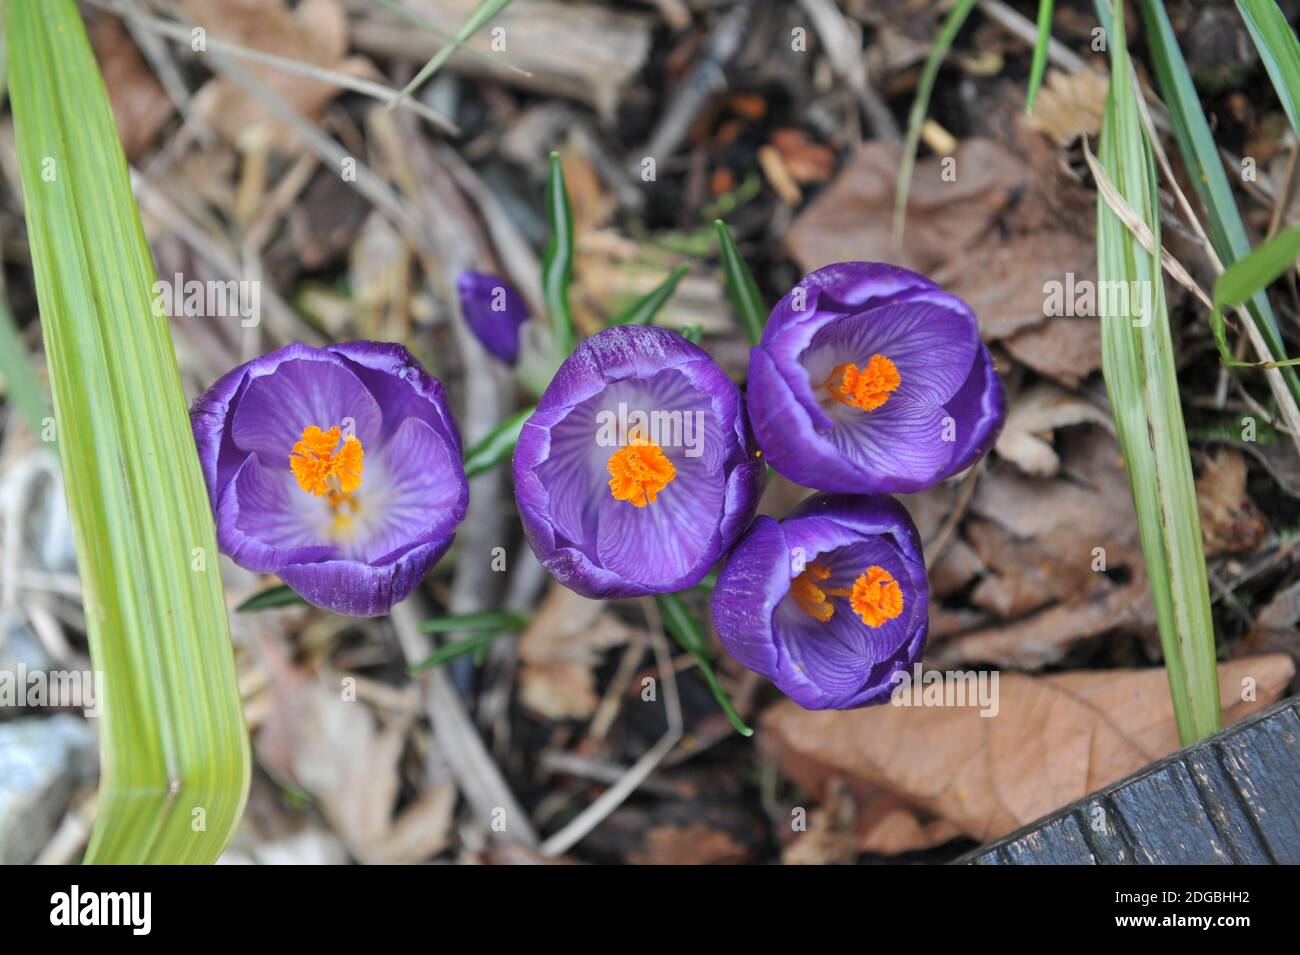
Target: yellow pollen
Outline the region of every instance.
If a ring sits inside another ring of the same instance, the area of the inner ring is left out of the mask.
[[[901,615],[904,603],[901,588],[893,576],[885,569],[877,565],[873,565],[855,580],[850,596],[851,607],[867,625],[874,628]]]
[[[340,428],[336,426],[325,431],[315,425],[305,428],[299,441],[293,446],[290,457],[290,467],[300,487],[306,492],[316,496],[327,496],[331,506],[337,509],[362,483],[363,459],[364,453],[360,440],[350,434],[339,445],[342,437]]]
[[[877,565],[873,565],[857,578],[851,589],[828,587],[823,585],[831,575],[830,568],[815,562],[807,565],[804,571],[792,581],[790,593],[799,609],[823,623],[827,622],[834,616],[834,606],[830,598],[835,597],[848,598],[854,612],[870,627],[878,627],[902,614],[904,602],[900,586],[888,571]]]
[[[607,467],[611,477],[609,485],[613,499],[627,501],[640,509],[654,502],[658,494],[673,481],[676,475],[676,468],[658,445],[645,439],[638,434],[632,434],[627,445],[614,452],[609,459]]]
[[[881,354],[873,354],[862,369],[852,362],[837,366],[822,384],[832,398],[840,403],[866,411],[871,411],[885,404],[901,383],[901,376],[893,361]]]

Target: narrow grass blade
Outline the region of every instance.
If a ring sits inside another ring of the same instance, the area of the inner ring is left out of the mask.
[[[725,223],[721,220],[714,220],[720,245],[722,264],[727,286],[732,303],[751,343],[757,345],[760,341],[768,313],[754,279]]]
[[[577,343],[569,300],[569,288],[571,283],[574,252],[574,238],[572,214],[559,153],[551,152],[545,202],[551,233],[544,253],[542,281],[544,302],[549,316],[558,353],[566,357]]]
[[[1229,182],[1195,88],[1163,5],[1157,0],[1142,0],[1141,7],[1150,58],[1189,179],[1208,216],[1209,238],[1224,266],[1228,267],[1249,253],[1251,246]],[[1287,358],[1278,323],[1266,296],[1261,291],[1245,306],[1273,358],[1280,361]],[[1281,373],[1291,394],[1300,401],[1300,379],[1293,368],[1284,368]]]
[[[482,0],[457,32],[452,42],[441,48],[390,103],[390,109],[421,86],[460,48],[480,29],[510,4],[511,0]]]
[[[478,613],[440,617],[425,622],[421,627],[423,632],[436,633],[479,631],[472,635],[439,648],[425,660],[408,667],[408,673],[413,674],[440,665],[464,655],[474,653],[476,664],[481,664],[487,646],[503,633],[523,630],[530,620],[524,615],[500,612],[483,612]]]
[[[420,631],[427,633],[445,633],[466,631],[497,630],[521,630],[529,624],[529,618],[521,614],[494,611],[444,616],[430,619],[421,624]]]
[[[675,269],[656,287],[609,321],[607,325],[650,324],[658,313],[673,295],[679,282],[689,271],[688,266],[680,266]]]
[[[467,478],[472,478],[490,469],[512,454],[523,426],[536,409],[533,405],[517,413],[490,432],[473,448],[465,456],[464,466]]]
[[[1037,21],[1037,36],[1032,60],[1026,100],[1026,111],[1031,112],[1045,73],[1051,37],[1051,30],[1054,7],[1054,0],[1040,0]]]
[[[475,654],[477,663],[477,656],[506,631],[501,629],[497,629],[478,633],[442,646],[427,658],[406,668],[409,675],[414,675],[422,671],[436,667],[468,654]]]
[[[278,585],[260,592],[247,599],[236,608],[237,613],[247,613],[305,604],[303,598],[286,585]]]
[[[1248,29],[1296,135],[1300,137],[1300,40],[1274,0],[1236,0],[1236,6]]]
[[[900,243],[904,234],[907,199],[921,133],[935,81],[942,62],[977,0],[959,0],[951,9],[922,67],[908,121],[908,125],[901,157],[896,189],[893,229],[895,240]]]
[[[103,676],[99,809],[85,859],[100,863],[214,862],[234,830],[246,797],[250,774],[249,753],[221,585],[214,528],[166,319],[155,318],[151,310],[154,269],[103,83],[74,0],[8,0],[7,11],[11,94],[28,230],[58,429],[57,439],[76,538],[92,663]]]
[[[455,42],[455,36],[441,29],[422,14],[395,0],[374,0],[378,5],[387,9],[420,28],[450,42]],[[501,58],[497,55],[483,52],[475,48],[461,44],[465,51],[479,59],[495,63],[501,63]],[[504,63],[503,65],[512,72],[523,77],[532,77],[531,72],[511,63]]]
[[[694,615],[680,597],[674,594],[656,596],[655,600],[667,630],[672,634],[679,644],[691,654],[705,679],[715,699],[723,710],[734,729],[742,735],[748,737],[753,735],[753,731],[742,719],[719,682],[712,663],[708,640]]]
[[[1224,327],[1223,308],[1244,304],[1295,265],[1300,255],[1300,225],[1281,232],[1224,271],[1215,283],[1210,321],[1224,363],[1232,367],[1275,367],[1284,363],[1257,363],[1236,361],[1228,345]],[[1300,363],[1300,359],[1289,359],[1290,364]]]
[[[1127,309],[1105,308],[1101,317],[1103,370],[1132,491],[1180,738],[1185,745],[1216,732],[1221,723],[1212,621],[1201,531],[1158,252],[1146,250],[1100,194],[1098,198],[1098,270],[1101,287],[1139,290]],[[1116,188],[1153,235],[1156,251],[1160,241],[1159,200],[1153,154],[1141,122],[1127,49],[1121,3],[1113,19],[1110,90],[1103,119],[1099,157]]]

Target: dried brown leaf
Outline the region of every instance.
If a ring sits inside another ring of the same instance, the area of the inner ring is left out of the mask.
[[[630,634],[628,628],[606,610],[606,603],[582,597],[554,582],[519,642],[518,651],[522,664],[519,677],[521,701],[530,709],[549,719],[585,719],[593,714],[598,702],[592,670],[598,664],[605,649],[626,642]]]
[[[1060,471],[1060,460],[1052,447],[1053,433],[1056,428],[1092,422],[1108,429],[1112,420],[1107,412],[1067,391],[1051,385],[1041,384],[1018,395],[1010,407],[1003,430],[996,441],[995,449],[999,456],[1014,463],[1023,473],[1038,477],[1052,477]]]
[[[790,701],[773,706],[761,720],[764,742],[777,756],[785,772],[820,799],[834,777],[845,777],[854,788],[885,787],[918,808],[943,818],[966,835],[981,841],[991,840],[1119,779],[1178,748],[1178,738],[1163,668],[1129,671],[1077,671],[1038,678],[1005,672],[1000,677],[997,715],[986,719],[975,707],[899,707],[888,705],[852,711],[806,711]],[[1294,671],[1290,659],[1276,654],[1228,662],[1218,668],[1226,723],[1234,722],[1276,701]],[[1255,699],[1242,702],[1243,680],[1254,680]]]
[[[119,20],[109,16],[99,16],[90,25],[90,37],[108,92],[117,128],[128,160],[134,160],[146,149],[175,112],[174,105],[148,66]]]
[[[954,157],[925,159],[917,164],[909,195],[907,227],[903,249],[894,246],[891,221],[899,156],[897,149],[876,141],[865,143],[831,184],[805,207],[786,235],[787,247],[806,273],[835,262],[860,260],[886,261],[929,273],[959,251],[968,248],[986,234],[998,213],[1011,201],[1023,183],[1023,169],[1015,156],[992,140],[970,139],[960,145]]]
[[[1246,491],[1247,470],[1244,455],[1232,449],[1224,447],[1208,457],[1196,482],[1197,503],[1208,556],[1230,553],[1251,553],[1260,546],[1268,532],[1267,522]]]

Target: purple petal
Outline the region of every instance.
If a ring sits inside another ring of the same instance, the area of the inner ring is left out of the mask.
[[[357,341],[327,346],[327,351],[345,359],[348,366],[369,389],[384,411],[384,427],[383,440],[389,440],[408,417],[418,418],[428,424],[448,442],[459,458],[463,453],[459,430],[450,412],[446,392],[441,382],[429,375],[405,347],[394,343]]]
[[[928,625],[928,590],[919,537],[905,510],[889,497],[816,495],[778,525],[766,518],[759,518],[739,542],[720,573],[713,597],[714,624],[725,647],[743,664],[773,680],[790,698],[810,709],[855,707],[884,700],[891,690],[890,676],[920,658]],[[832,570],[828,586],[849,589],[856,577],[874,563],[892,573],[904,594],[904,613],[879,627],[868,627],[851,610],[847,602],[836,597],[835,613],[825,625],[801,611],[789,596],[790,582],[799,568],[816,560]]]
[[[772,637],[772,617],[790,589],[790,549],[780,524],[769,517],[759,515],[736,546],[721,569],[711,600],[712,615],[715,627],[728,653],[746,668],[770,677],[779,672],[781,647]]]
[[[408,596],[451,545],[454,534],[404,552],[398,559],[386,564],[374,565],[355,560],[333,560],[288,565],[276,571],[282,580],[311,604],[339,614],[364,617],[376,616],[388,613],[394,604]]]
[[[359,493],[365,492],[362,505],[380,511],[373,519],[379,526],[365,539],[363,556],[366,563],[381,564],[416,545],[446,537],[464,519],[468,498],[467,482],[454,479],[460,467],[444,440],[426,423],[416,418],[407,418],[392,440],[381,450],[373,478],[369,477]]]
[[[520,348],[520,329],[529,318],[529,312],[523,299],[510,284],[498,276],[477,272],[464,272],[459,276],[457,284],[462,313],[469,328],[488,351],[502,362],[512,366],[517,362]]]
[[[755,437],[769,463],[792,481],[821,490],[845,493],[906,492],[931,486],[969,465],[990,443],[1000,422],[1005,399],[995,375],[979,374],[988,355],[979,340],[975,317],[966,305],[914,272],[866,263],[842,263],[809,275],[779,303],[766,328],[762,343],[751,354],[747,403]],[[873,354],[884,354],[899,366],[901,386],[883,406],[867,412],[834,401],[818,388],[835,367],[850,361],[860,365]]]
[[[981,345],[969,377],[962,387],[946,404],[946,409],[952,419],[952,430],[955,440],[952,461],[948,469],[953,474],[967,468],[992,448],[1004,424],[1007,408],[1007,398],[987,348]]]
[[[933,406],[941,405],[956,393],[969,375],[976,352],[980,346],[975,317],[959,299],[935,290],[921,290],[901,296],[897,304],[884,305],[837,319],[820,328],[802,359],[813,386],[817,387],[839,366],[850,361],[864,368],[871,356],[878,353],[893,361],[900,374],[900,385],[885,405],[901,398]],[[874,413],[854,409],[858,416],[870,418]]]
[[[234,410],[232,438],[239,449],[260,454],[268,466],[288,466],[293,446],[301,439],[304,429],[313,425],[325,430],[338,426],[346,429],[349,424],[364,448],[375,448],[380,436],[383,416],[374,397],[357,376],[332,355],[321,351],[315,355],[282,362],[272,373],[253,377]]]
[[[330,559],[339,553],[338,546],[326,538],[324,522],[312,516],[311,509],[325,509],[323,502],[306,494],[299,489],[287,467],[280,473],[262,465],[257,455],[249,455],[229,485],[216,511],[217,533],[220,549],[242,567],[258,573],[272,573],[289,563]]]
[[[521,433],[514,460],[517,501],[525,532],[540,560],[558,580],[581,594],[601,598],[670,592],[696,584],[753,517],[763,465],[756,461],[738,389],[701,349],[672,332],[655,327],[620,326],[589,338],[564,362]],[[677,468],[677,476],[650,506],[639,509],[610,495],[608,461],[617,448],[597,439],[603,418],[621,405],[628,411],[681,413],[681,423],[699,413],[704,421],[693,449],[664,444],[663,449]]]
[[[765,345],[788,332],[791,326],[826,314],[845,314],[882,304],[894,297],[913,290],[938,288],[931,280],[922,275],[903,268],[883,263],[859,262],[846,262],[829,265],[806,276],[777,303],[765,326],[761,344]]]

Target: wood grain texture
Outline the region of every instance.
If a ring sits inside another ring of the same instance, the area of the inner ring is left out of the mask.
[[[958,860],[970,864],[1294,864],[1300,861],[1300,698],[1292,697],[1192,747],[1185,749],[1018,831],[986,845]]]

